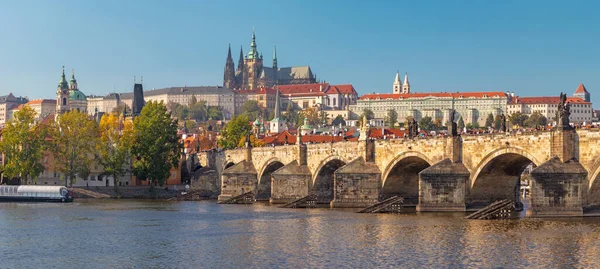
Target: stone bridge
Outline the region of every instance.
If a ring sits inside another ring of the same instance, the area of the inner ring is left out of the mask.
[[[506,133],[406,139],[373,140],[361,139],[357,142],[322,143],[239,149],[207,154],[200,158],[211,159],[204,164],[213,166],[220,181],[220,201],[253,190],[258,200],[269,200],[273,203],[285,203],[312,193],[317,194],[319,203],[327,203],[332,207],[366,207],[393,195],[405,196],[405,203],[416,205],[417,211],[464,211],[482,207],[498,199],[517,200],[521,176],[526,167],[532,164],[534,168],[530,175],[531,202],[527,213],[531,216],[545,216],[580,215],[600,205],[600,184],[598,180],[600,169],[600,132],[596,130],[557,130],[515,134]]]

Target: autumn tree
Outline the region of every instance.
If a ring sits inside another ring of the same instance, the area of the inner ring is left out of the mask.
[[[14,113],[13,118],[7,122],[2,134],[2,138],[0,141],[0,152],[4,153],[4,164],[2,167],[4,176],[11,178],[20,177],[22,184],[29,184],[31,178],[34,184],[38,176],[43,172],[44,168],[41,162],[46,145],[45,140],[45,128],[35,121],[36,113],[30,106],[26,105],[18,111]]]
[[[245,136],[251,132],[251,127],[247,115],[241,114],[230,121],[226,124],[221,133],[221,137],[218,142],[220,147],[226,149],[232,149],[236,147],[241,139],[245,139]]]
[[[304,111],[304,117],[302,118],[302,122],[305,116],[308,120],[310,125],[315,126],[320,125],[321,123],[321,121],[320,112],[318,108],[312,107],[314,108],[309,108]]]
[[[56,171],[64,175],[65,179],[65,185],[71,185],[75,183],[78,175],[81,178],[86,179],[90,172],[90,168],[94,161],[94,153],[98,139],[98,125],[94,120],[90,120],[87,114],[78,110],[74,110],[59,115],[51,125],[49,132],[52,140],[50,147],[54,157],[54,163]]]
[[[131,158],[131,148],[133,145],[135,138],[133,130],[133,123],[130,121],[125,121],[124,118],[114,113],[106,114],[101,118],[99,125],[100,140],[96,145],[96,160],[98,164],[102,165],[105,174],[113,176],[115,189],[118,193],[119,178],[125,174],[126,169],[126,165]]]
[[[264,141],[261,140],[257,138],[253,135],[250,135],[250,145],[253,147],[259,147],[264,146]],[[237,146],[240,147],[245,147],[246,137],[244,136],[245,137],[241,137],[239,141]]]
[[[164,103],[162,102],[151,101],[146,104],[142,110],[139,116],[135,118],[133,127],[135,139],[132,149],[132,153],[134,157],[133,170],[134,175],[140,179],[147,180],[152,189],[154,181],[162,186],[169,176],[170,169],[177,166],[183,146],[177,135],[177,122],[173,120]]]
[[[395,109],[390,109],[387,111],[387,115],[385,118],[385,122],[390,128],[394,128],[398,120],[398,115]]]

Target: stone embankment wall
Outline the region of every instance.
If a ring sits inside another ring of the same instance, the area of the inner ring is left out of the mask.
[[[127,186],[119,187],[120,195],[116,193],[114,187],[100,187],[78,188],[74,188],[74,194],[75,198],[123,198],[146,199],[165,199],[177,196],[177,194],[184,190],[184,185],[178,185],[177,187],[178,191],[173,190],[173,186],[169,186],[168,190],[156,186],[151,193],[148,186]]]

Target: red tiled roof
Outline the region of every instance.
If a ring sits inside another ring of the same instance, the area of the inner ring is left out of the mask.
[[[340,85],[331,85],[331,88],[335,88],[336,89],[342,94],[356,94],[356,90],[354,89],[352,84],[344,84]]]
[[[575,93],[588,93],[588,92],[583,84],[584,83],[580,83],[580,84],[576,90]]]
[[[419,93],[397,94],[366,94],[360,97],[361,100],[371,100],[379,98],[380,99],[398,99],[421,98],[429,97],[442,98],[475,98],[500,97],[507,97],[506,93],[502,92],[459,92],[453,93],[441,92],[436,93]]]
[[[382,130],[382,128],[378,128],[376,129],[371,129],[369,135],[370,138],[382,139],[385,136],[389,138],[393,137],[398,138],[403,138],[406,133],[407,132],[399,129],[394,129],[386,128]]]
[[[52,103],[52,104],[56,103],[56,100],[52,99],[38,99],[36,100],[32,100],[27,103],[27,105],[35,105],[45,103]]]
[[[554,96],[552,97],[516,97],[512,99],[510,103],[513,104],[556,104],[560,103],[560,97],[556,97]],[[587,102],[581,98],[575,97],[568,97],[567,99],[567,103],[587,104],[591,103]]]
[[[322,83],[318,84],[302,84],[280,85],[277,87],[281,94],[291,96],[313,95],[317,96],[321,95],[325,95],[325,93],[328,89],[329,85],[328,83]]]

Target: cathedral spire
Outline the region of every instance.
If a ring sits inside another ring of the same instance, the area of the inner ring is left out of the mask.
[[[252,40],[250,46],[250,51],[248,54],[248,59],[257,59],[259,58],[259,54],[257,50],[257,47],[255,39],[255,32],[253,27],[252,36]]]
[[[237,71],[242,71],[244,66],[244,61],[243,48],[244,47],[240,46],[240,52],[239,59],[237,67]]]
[[[231,89],[235,88],[235,69],[233,60],[231,54],[231,48],[229,44],[228,50],[228,54],[224,71],[224,75],[223,86],[224,86]]]
[[[273,69],[277,69],[277,61],[276,46],[274,46],[273,62]]]

